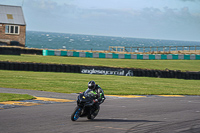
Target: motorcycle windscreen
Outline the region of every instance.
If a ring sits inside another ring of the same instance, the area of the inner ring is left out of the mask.
[[[84,94],[84,96],[88,98],[92,98],[95,97],[96,94],[97,93],[90,89],[87,89]]]

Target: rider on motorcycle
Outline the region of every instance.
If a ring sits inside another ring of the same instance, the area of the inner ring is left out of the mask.
[[[104,95],[104,93],[101,87],[93,81],[89,81],[88,84],[88,89],[92,90],[93,92],[96,96],[95,100],[94,101],[94,105],[96,109],[96,112],[99,108],[99,105],[104,102],[105,98],[106,99]]]

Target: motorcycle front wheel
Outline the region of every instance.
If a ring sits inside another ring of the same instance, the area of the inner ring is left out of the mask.
[[[82,108],[81,108],[77,106],[75,109],[76,110],[72,113],[71,118],[72,121],[75,121],[80,117]]]

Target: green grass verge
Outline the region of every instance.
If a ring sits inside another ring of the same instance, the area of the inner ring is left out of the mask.
[[[34,97],[27,94],[18,94],[4,93],[0,93],[0,102],[11,101],[27,100],[29,100],[36,99]]]
[[[25,89],[45,91],[53,92],[68,93],[75,93],[82,92],[87,89],[87,85],[88,81],[93,80],[102,87],[106,95],[107,94],[126,95],[130,94],[141,95],[158,95],[162,94],[169,95],[200,95],[200,84],[199,80],[188,80],[180,79],[158,78],[136,77],[131,77],[111,75],[94,75],[86,74],[64,73],[42,72],[15,71],[0,70],[0,87]]]
[[[164,70],[167,68],[171,70],[191,71],[200,71],[200,60],[144,60],[124,59],[110,59],[94,58],[90,58],[70,57],[52,56],[32,55],[23,55],[19,56],[11,55],[0,55],[0,61],[4,61],[21,62],[26,62],[45,63],[65,64],[81,65],[98,66],[121,67],[130,68],[152,69],[160,70]]]

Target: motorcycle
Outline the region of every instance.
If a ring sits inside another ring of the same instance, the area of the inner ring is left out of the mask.
[[[92,90],[88,89],[86,91],[80,94],[79,95],[77,99],[77,106],[71,116],[71,120],[74,121],[75,121],[80,117],[87,117],[87,119],[92,120],[96,117],[100,109],[100,105],[99,107],[98,110],[94,104],[98,101],[95,101],[95,100],[97,97],[98,96],[94,94]]]

